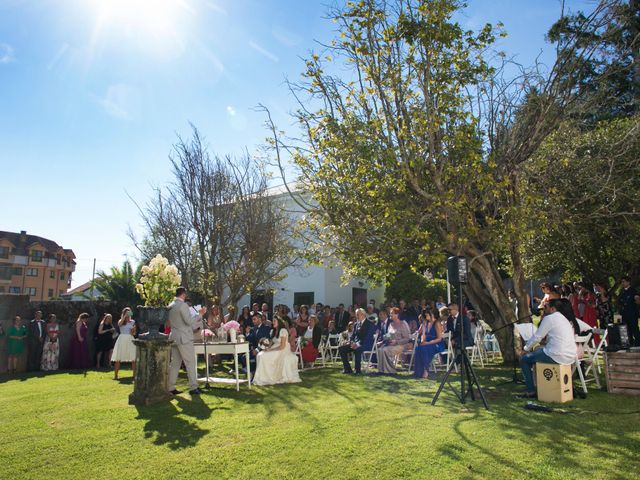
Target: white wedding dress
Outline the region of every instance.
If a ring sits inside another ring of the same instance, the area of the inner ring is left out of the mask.
[[[253,381],[254,384],[261,386],[288,383],[297,383],[301,381],[298,371],[298,360],[296,354],[291,351],[288,339],[288,331],[284,328],[279,331],[279,337],[275,339],[271,350],[258,353],[256,372]],[[284,342],[285,348],[273,350]]]

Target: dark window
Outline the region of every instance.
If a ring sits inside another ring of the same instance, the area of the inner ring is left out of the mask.
[[[314,292],[294,292],[294,297],[293,304],[298,306],[302,305],[306,305],[308,306],[314,303]]]
[[[38,275],[38,269],[36,268],[27,268],[26,271],[26,275],[32,277],[37,277]]]
[[[0,293],[5,293],[5,288],[4,286],[0,286]]]
[[[23,268],[21,267],[13,267],[12,272],[13,275],[17,276],[21,276],[23,273]]]
[[[44,252],[39,250],[32,250],[31,253],[31,260],[35,262],[42,262],[43,258]]]
[[[38,290],[34,287],[29,287],[25,288],[25,293],[26,295],[35,296],[37,291]]]
[[[4,258],[5,259],[9,258],[9,255],[10,251],[9,247],[4,246],[0,246],[0,258]]]
[[[11,266],[5,265],[0,265],[0,279],[3,280],[11,280],[13,269]]]
[[[48,289],[48,297],[51,298],[52,298],[54,294],[54,290],[52,289]]]
[[[65,278],[65,274],[64,272],[60,272],[60,280],[64,280]]]
[[[66,292],[64,290],[59,290],[59,295],[62,295]]]
[[[20,294],[21,290],[20,287],[9,287],[9,293],[16,294]]]
[[[352,304],[360,307],[365,308],[367,304],[367,289],[359,288],[352,288]]]
[[[51,279],[55,279],[55,271],[51,270],[50,273],[49,278]]]

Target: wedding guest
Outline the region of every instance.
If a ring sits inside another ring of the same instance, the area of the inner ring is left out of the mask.
[[[249,362],[254,364],[259,351],[259,342],[264,338],[270,338],[271,329],[263,322],[263,318],[261,313],[255,310],[252,314],[253,327],[247,336],[247,341],[249,344]],[[240,359],[243,366],[243,370],[246,374],[247,363],[247,359],[245,355],[241,355]]]
[[[241,326],[242,331],[244,331],[246,326],[251,326],[251,319],[250,310],[248,305],[244,305],[242,308],[240,315],[239,315],[237,320],[238,322]]]
[[[43,349],[43,353],[41,363],[41,369],[44,371],[55,371],[59,369],[59,326],[57,322],[56,315],[50,313],[45,329],[46,333],[46,337]]]
[[[434,357],[438,354],[444,351],[443,332],[443,328],[441,322],[437,321],[432,313],[428,311],[422,314],[423,322],[418,333],[419,337],[419,343],[416,347],[415,354],[415,364],[414,377],[428,379],[428,369]]]
[[[265,320],[272,320],[273,318],[273,314],[269,309],[268,303],[264,302],[266,303],[262,303],[261,310],[261,312]]]
[[[320,328],[327,328],[329,323],[329,322],[333,321],[333,316],[331,312],[331,308],[329,305],[325,305],[323,309],[323,315],[322,322],[318,322]],[[319,317],[318,320],[320,320]]]
[[[470,347],[474,345],[474,341],[471,335],[471,327],[468,317],[460,314],[458,304],[452,303],[448,306],[450,314],[447,320],[446,332],[451,332],[451,338],[453,345],[458,350],[463,342],[465,347]],[[462,329],[464,329],[464,339],[462,342],[460,338],[461,337]]]
[[[21,316],[15,316],[13,322],[12,326],[8,328],[7,334],[8,338],[7,342],[8,370],[9,373],[16,373],[18,358],[24,353],[25,347],[25,341],[27,337],[27,327],[22,324]]]
[[[42,311],[36,311],[33,319],[29,322],[27,344],[28,349],[27,368],[30,371],[36,371],[40,369],[41,365],[44,342],[46,337],[45,324],[44,320],[42,318]]]
[[[534,296],[534,301],[538,302],[538,309],[540,310],[540,314],[543,316],[547,306],[552,299],[558,299],[562,297],[555,286],[547,282],[540,283],[540,288],[544,295],[542,299]]]
[[[631,284],[631,280],[629,276],[622,276],[621,281],[622,289],[618,298],[618,311],[622,318],[622,323],[627,325],[629,340],[631,346],[640,346],[640,333],[638,323],[640,296],[636,290]]]
[[[336,328],[338,332],[342,332],[346,330],[348,324],[351,319],[349,312],[344,309],[344,304],[340,303],[336,312],[335,315]]]
[[[301,305],[298,316],[295,321],[295,324],[298,336],[302,336],[305,332],[309,325],[309,307],[306,305]]]
[[[305,333],[303,338],[305,339],[307,343],[301,351],[303,363],[309,364],[313,364],[316,360],[318,356],[318,350],[321,340],[322,334],[322,330],[319,324],[316,316],[312,315],[310,317],[310,324]]]
[[[288,324],[289,335],[289,339],[290,347],[292,352],[295,352],[297,348],[297,340],[298,336],[297,334],[297,330],[293,322],[289,321]]]
[[[290,314],[290,317],[295,321],[298,315],[299,311],[299,305],[295,304],[294,303],[292,310]]]
[[[378,341],[381,342],[384,337],[388,332],[388,328],[392,321],[388,318],[388,314],[386,309],[381,309],[379,313],[379,318],[377,326],[378,337]]]
[[[577,290],[578,302],[578,308],[581,314],[579,318],[593,329],[598,327],[596,298],[594,294],[586,288],[585,284],[579,281]],[[595,334],[593,337],[596,344],[599,342],[599,335]]]
[[[602,282],[598,282],[594,284],[594,289],[596,293],[596,307],[598,314],[598,320],[601,329],[606,329],[609,323],[613,323],[613,308],[611,300],[611,293],[606,283]]]
[[[136,361],[136,349],[133,340],[135,332],[135,322],[132,317],[130,308],[126,307],[121,311],[121,316],[118,322],[120,333],[116,340],[111,359],[115,363],[114,374],[114,379],[118,380],[121,363],[123,362],[132,364],[132,369],[135,377]]]
[[[103,315],[98,327],[96,347],[96,368],[101,369],[105,363],[109,367],[110,365],[114,342],[113,335],[116,331],[113,324],[112,315],[107,313]]]
[[[298,360],[296,355],[290,351],[288,337],[289,326],[287,321],[278,317],[274,317],[273,324],[278,333],[270,347],[258,353],[256,372],[253,381],[255,385],[263,386],[286,383],[296,383],[301,382],[298,371]]]
[[[89,313],[81,313],[75,323],[74,328],[74,333],[71,339],[69,354],[69,369],[80,369],[84,370],[91,367],[91,362],[89,356],[88,341],[87,337],[88,331],[88,327],[87,323],[89,318]]]
[[[343,373],[352,375],[353,371],[349,361],[349,353],[353,353],[355,360],[355,374],[361,374],[361,368],[362,352],[372,350],[373,342],[376,326],[366,318],[366,311],[360,307],[356,311],[356,322],[353,328],[349,344],[339,347],[340,356],[343,363]]]
[[[400,308],[394,307],[391,311],[391,323],[388,328],[388,334],[390,337],[385,346],[378,350],[378,372],[385,374],[395,374],[396,370],[395,361],[397,356],[402,354],[405,349],[410,345],[411,339],[411,334],[409,326],[406,321],[400,319]]]
[[[323,336],[335,335],[339,333],[335,325],[335,321],[331,320],[333,321],[330,321],[326,329],[323,330],[322,333]]]

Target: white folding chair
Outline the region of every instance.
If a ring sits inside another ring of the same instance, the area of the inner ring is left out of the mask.
[[[377,341],[378,337],[378,331],[374,334],[372,350],[362,352],[362,367],[366,373],[375,363],[377,369],[378,353]],[[375,354],[376,358],[376,362],[373,362],[372,359]]]
[[[587,382],[586,376],[582,368],[581,363],[582,362],[588,363],[590,360],[588,348],[588,344],[591,339],[592,334],[590,332],[588,335],[580,336],[575,336],[575,341],[578,348],[582,348],[584,352],[584,356],[581,359],[577,354],[574,364],[573,368],[573,372],[577,371],[578,375],[584,394],[587,394],[588,392],[586,384]],[[595,382],[598,387],[601,385],[594,369],[593,374]]]
[[[337,362],[339,357],[339,352],[340,334],[330,334],[327,338],[327,345],[326,349],[332,362]]]
[[[590,342],[590,348],[592,351],[592,362],[589,366],[585,371],[585,375],[587,375],[591,368],[597,368],[598,374],[602,374],[601,362],[604,363],[603,349],[608,346],[607,336],[609,332],[605,329],[601,329],[593,328],[593,335]],[[599,335],[600,337],[599,341],[596,346],[595,335]]]
[[[419,342],[419,331],[418,331],[414,333],[413,346],[410,352],[408,351],[403,352],[403,356],[405,355],[409,355],[410,359],[408,367],[408,371],[412,370],[415,358],[415,352]]]
[[[443,338],[445,342],[447,347],[445,355],[446,355],[446,370],[448,370],[452,362],[455,362],[455,356],[454,352],[453,345],[451,338],[452,337],[451,332],[447,332],[443,334]],[[454,368],[456,372],[458,372],[457,363]]]
[[[475,331],[474,338],[474,345],[470,347],[466,347],[467,352],[471,354],[470,363],[474,365],[477,358],[480,362],[480,364],[483,368],[486,355],[484,351],[483,337],[480,326],[478,326]]]
[[[300,366],[300,370],[304,370],[304,364],[301,351],[302,338],[301,336],[296,338],[296,350],[295,352],[298,357]]]
[[[320,360],[321,358],[322,366],[326,368],[326,355],[329,355],[327,347],[327,336],[322,336],[321,339],[320,343],[318,347],[318,353]]]

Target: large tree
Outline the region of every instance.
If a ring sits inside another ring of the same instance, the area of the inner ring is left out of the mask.
[[[222,305],[235,305],[242,296],[255,290],[268,288],[275,282],[282,278],[286,269],[296,264],[297,258],[292,235],[292,221],[285,207],[288,198],[282,195],[273,195],[268,186],[268,177],[261,165],[247,153],[240,157],[211,155],[197,128],[193,127],[192,137],[188,139],[179,138],[170,157],[174,178],[171,184],[156,192],[155,197],[142,211],[142,217],[147,228],[145,240],[138,245],[145,257],[161,253],[177,266],[183,277],[189,279],[191,290],[200,290],[207,300]]]
[[[470,280],[465,292],[496,330],[515,319],[498,267],[505,258],[510,265],[521,312],[528,312],[523,265],[524,240],[529,233],[530,191],[521,189],[524,166],[562,120],[564,113],[579,97],[588,59],[596,55],[597,46],[580,41],[584,32],[599,32],[608,22],[610,2],[602,2],[581,22],[579,34],[566,34],[558,45],[558,62],[547,72],[533,67],[507,79],[497,57],[490,57],[490,47],[501,30],[488,25],[476,32],[466,31],[453,19],[462,4],[454,0],[363,0],[332,11],[339,36],[321,53],[308,58],[303,82],[291,86],[300,106],[297,115],[304,132],[304,144],[296,148],[275,134],[274,144],[278,149],[289,148],[299,169],[299,186],[311,192],[315,203],[309,206],[320,249],[338,256],[350,273],[383,281],[403,264],[418,268],[443,264],[447,255],[463,255],[469,259]],[[501,344],[509,344],[511,329],[501,329]]]
[[[130,261],[126,260],[121,267],[114,266],[110,268],[109,272],[99,271],[94,282],[95,288],[107,299],[116,302],[119,308],[123,308],[126,306],[133,308],[143,304],[143,302],[135,287],[140,277],[140,266],[134,271]]]

